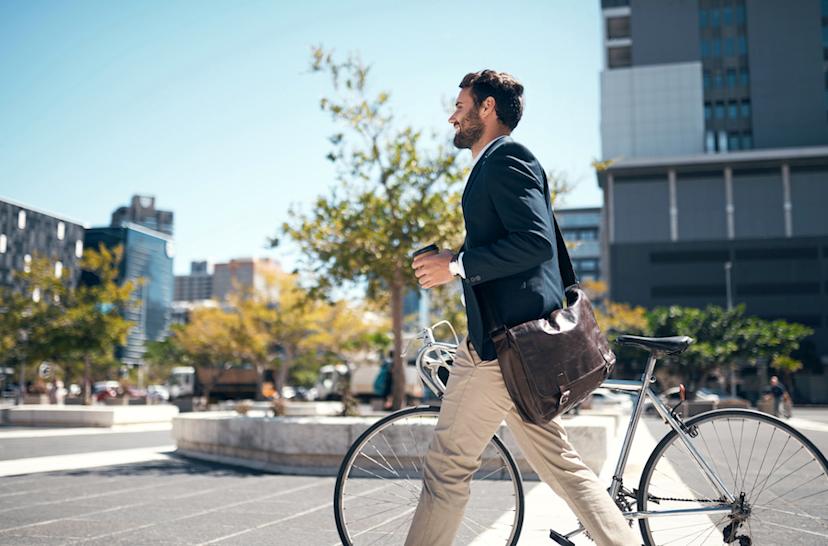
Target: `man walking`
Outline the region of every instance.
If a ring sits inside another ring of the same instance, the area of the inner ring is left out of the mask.
[[[519,416],[506,389],[489,332],[497,325],[512,325],[547,316],[562,305],[564,290],[557,262],[556,241],[548,186],[543,168],[529,150],[509,137],[521,118],[523,109],[523,86],[507,73],[486,70],[466,75],[461,82],[455,111],[448,120],[455,128],[454,144],[461,149],[470,148],[474,162],[461,199],[467,238],[457,254],[447,251],[417,257],[412,264],[421,287],[432,288],[462,277],[469,332],[458,348],[442,405],[434,437],[426,457],[422,492],[405,545],[410,546],[450,546],[460,526],[469,493],[470,483],[484,449],[504,418],[530,464],[539,476],[568,503],[598,545],[633,545],[641,543],[603,486],[567,440],[566,432],[557,418],[543,427],[526,423]]]

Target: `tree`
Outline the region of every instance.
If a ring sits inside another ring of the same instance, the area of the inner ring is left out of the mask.
[[[135,290],[141,283],[134,281],[119,282],[119,274],[123,253],[122,245],[109,250],[102,243],[98,249],[86,249],[81,262],[81,268],[87,276],[88,281],[67,293],[64,312],[52,325],[53,334],[51,338],[56,347],[60,347],[65,358],[83,360],[83,396],[85,404],[91,404],[91,382],[92,368],[95,363],[110,365],[115,363],[114,355],[117,347],[125,345],[128,332],[135,324],[123,317],[128,306],[140,304],[134,296]]]
[[[736,334],[741,324],[741,317],[739,309],[727,310],[714,306],[709,306],[704,309],[686,307],[673,306],[665,308],[656,308],[650,312],[650,325],[653,335],[657,337],[679,335],[688,335],[696,340],[682,355],[667,358],[667,363],[686,376],[689,384],[688,390],[692,399],[701,381],[711,370],[722,366],[730,362],[738,352],[739,346]]]
[[[402,407],[405,389],[402,357],[403,296],[406,289],[416,287],[416,280],[410,267],[412,250],[433,242],[448,248],[459,248],[462,229],[461,195],[459,189],[463,170],[445,144],[426,145],[422,131],[409,126],[396,128],[385,90],[373,95],[368,86],[369,68],[356,55],[340,61],[320,47],[312,49],[311,72],[328,74],[334,87],[332,96],[321,99],[320,106],[344,130],[331,136],[332,151],[327,156],[337,167],[336,186],[329,196],[318,198],[311,212],[304,213],[292,208],[289,221],[282,226],[282,233],[299,244],[305,258],[299,266],[309,274],[312,295],[329,294],[331,289],[342,283],[355,283],[364,288],[369,299],[390,303],[394,347],[394,408]]]
[[[61,274],[57,276],[54,263],[47,258],[35,256],[22,272],[15,272],[15,280],[19,281],[18,288],[4,287],[0,290],[0,359],[5,364],[18,367],[18,403],[22,403],[22,399],[26,391],[26,369],[45,360],[57,361],[63,357],[62,350],[55,338],[54,324],[63,315],[68,291]]]
[[[668,362],[687,375],[691,392],[696,390],[699,381],[709,370],[726,366],[732,366],[741,361],[754,366],[761,360],[777,364],[782,371],[794,372],[802,365],[791,356],[803,339],[812,334],[813,330],[805,326],[780,320],[770,321],[745,314],[745,307],[741,305],[729,310],[714,305],[703,309],[678,307],[656,308],[650,314],[650,326],[654,336],[689,335],[697,341],[684,353]]]

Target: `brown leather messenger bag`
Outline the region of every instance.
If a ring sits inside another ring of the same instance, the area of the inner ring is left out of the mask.
[[[523,420],[543,426],[556,416],[587,398],[611,372],[616,360],[607,340],[598,327],[590,301],[577,282],[570,257],[556,220],[552,214],[556,235],[558,262],[565,291],[566,306],[555,310],[547,317],[533,320],[510,327],[500,326],[491,332],[504,381],[511,398]]]

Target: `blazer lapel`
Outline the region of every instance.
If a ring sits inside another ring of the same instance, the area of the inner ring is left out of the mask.
[[[503,144],[512,140],[510,136],[506,136],[501,138],[495,143],[488,148],[480,159],[475,165],[470,174],[461,199],[461,206],[465,206],[466,197],[470,189],[474,183],[482,169],[486,161],[493,151]]]

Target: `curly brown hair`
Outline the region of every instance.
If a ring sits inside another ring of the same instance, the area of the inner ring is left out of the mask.
[[[459,88],[469,88],[476,107],[478,107],[487,97],[492,97],[495,102],[495,109],[498,119],[511,130],[515,128],[522,117],[523,109],[523,85],[510,74],[487,69],[467,74],[460,83]]]

